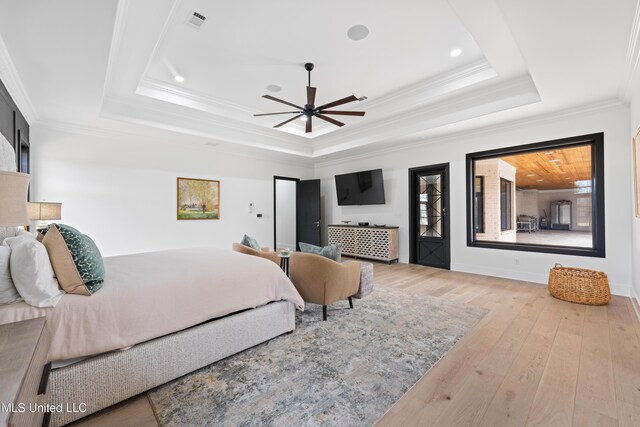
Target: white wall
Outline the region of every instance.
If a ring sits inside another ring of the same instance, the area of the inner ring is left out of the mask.
[[[279,180],[276,180],[276,232],[277,246],[280,248],[287,248],[295,250],[296,244],[296,182],[288,180]]]
[[[106,136],[86,135],[34,126],[31,133],[33,163],[32,200],[62,201],[62,222],[74,226],[94,239],[104,256],[173,248],[207,246],[230,248],[232,242],[240,240],[244,233],[254,236],[263,246],[273,246],[273,175],[280,175],[304,178],[310,177],[313,172],[311,168],[280,163],[268,160],[221,153],[187,137],[183,140],[163,141],[129,137],[115,138]],[[221,220],[176,220],[176,177],[188,177],[220,180]],[[253,203],[254,213],[248,214],[249,203]],[[263,217],[257,218],[259,212]]]
[[[542,206],[539,210],[538,197],[538,190],[532,189],[526,190],[516,190],[516,215],[537,216],[538,218],[542,218],[543,214],[541,214],[542,210]],[[547,212],[548,214],[548,207]]]
[[[316,166],[316,177],[322,179],[322,190],[325,201],[325,224],[337,223],[341,220],[366,221],[400,226],[400,262],[408,262],[408,168],[450,162],[451,269],[455,270],[546,283],[549,269],[556,261],[568,266],[598,269],[608,273],[614,294],[629,294],[631,280],[631,238],[629,232],[631,221],[629,215],[631,208],[631,176],[628,109],[619,105],[578,115],[560,115],[552,119],[532,121],[527,124],[508,126],[496,131],[488,131],[429,142],[406,149],[363,157],[323,163]],[[606,259],[466,247],[465,157],[466,153],[567,137],[598,132],[605,132]],[[382,206],[361,206],[343,207],[337,206],[333,176],[336,174],[383,167],[387,203]]]

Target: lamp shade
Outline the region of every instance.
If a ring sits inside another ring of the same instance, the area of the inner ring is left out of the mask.
[[[61,203],[53,202],[30,202],[28,207],[29,211],[29,218],[32,220],[61,220]]]
[[[7,227],[29,225],[30,221],[27,208],[27,197],[29,181],[30,178],[28,174],[4,171],[0,171],[0,226]]]

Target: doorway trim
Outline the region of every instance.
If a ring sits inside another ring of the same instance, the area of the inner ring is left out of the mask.
[[[416,246],[417,242],[416,229],[416,222],[417,218],[416,213],[417,197],[415,185],[417,175],[422,173],[431,171],[435,169],[444,169],[445,173],[444,185],[447,190],[447,196],[444,201],[445,214],[449,216],[450,194],[449,180],[450,168],[449,163],[436,164],[410,168],[408,171],[409,211],[409,264],[417,264],[417,259]],[[449,244],[451,243],[450,228],[450,219],[445,222],[444,234],[449,240]],[[451,259],[451,250],[449,246],[449,264],[446,269],[450,269]]]
[[[277,248],[277,220],[276,216],[277,210],[276,191],[276,181],[279,180],[292,181],[299,182],[300,178],[287,177],[283,176],[274,176],[273,181],[273,224],[274,228],[273,233],[273,250],[275,251]],[[296,220],[296,243],[298,240],[298,236],[297,217]]]

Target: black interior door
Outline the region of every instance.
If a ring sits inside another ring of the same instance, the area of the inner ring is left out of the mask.
[[[410,196],[410,262],[423,265],[448,269],[450,268],[450,231],[448,215],[449,203],[449,164],[430,166],[411,169],[409,173],[411,195]]]
[[[297,185],[296,204],[297,228],[297,239],[296,246],[298,246],[298,242],[303,242],[315,245],[320,247],[321,241],[321,211],[320,180],[308,180],[298,181]]]

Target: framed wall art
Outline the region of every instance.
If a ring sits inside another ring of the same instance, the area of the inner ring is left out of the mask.
[[[220,182],[216,180],[210,180],[178,177],[177,180],[177,220],[216,220],[220,219]]]

